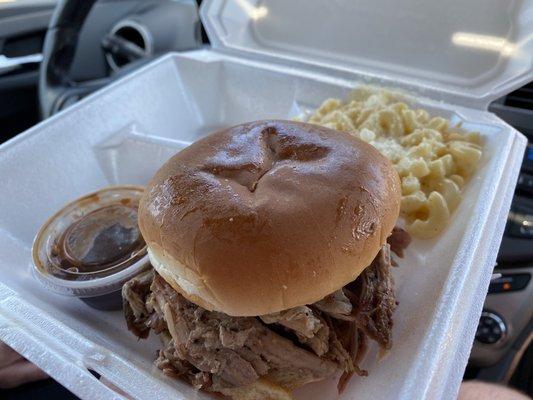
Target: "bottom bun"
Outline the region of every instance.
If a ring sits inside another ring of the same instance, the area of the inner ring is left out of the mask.
[[[227,388],[221,389],[220,392],[226,396],[230,397],[233,400],[293,400],[292,394],[280,386],[265,379],[262,378],[252,384],[243,387]]]

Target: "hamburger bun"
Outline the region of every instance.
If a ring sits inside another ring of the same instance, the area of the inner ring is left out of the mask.
[[[150,182],[141,200],[139,210],[139,226],[147,244],[152,265],[164,279],[189,300],[209,310],[219,311],[232,316],[256,316],[316,302],[355,279],[372,261],[392,230],[399,215],[400,199],[400,181],[397,173],[389,161],[370,145],[348,134],[306,123],[275,120],[267,120],[243,124],[216,132],[196,142],[178,153],[163,165]]]

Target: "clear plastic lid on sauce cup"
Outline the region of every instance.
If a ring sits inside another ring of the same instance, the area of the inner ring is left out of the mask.
[[[48,220],[40,229],[34,241],[32,252],[34,276],[53,292],[65,295],[78,297],[93,307],[100,309],[119,309],[121,305],[121,288],[126,281],[150,266],[146,246],[137,224],[137,215],[139,200],[145,188],[138,186],[113,186],[91,193],[68,204]]]

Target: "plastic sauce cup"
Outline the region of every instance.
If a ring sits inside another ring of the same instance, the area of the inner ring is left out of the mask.
[[[68,204],[46,221],[37,234],[32,247],[33,272],[35,277],[50,290],[59,294],[77,297],[92,307],[102,310],[119,310],[122,304],[121,289],[124,283],[150,266],[147,254],[147,249],[137,224],[137,212],[140,198],[144,190],[144,187],[124,185],[108,187],[82,197]]]

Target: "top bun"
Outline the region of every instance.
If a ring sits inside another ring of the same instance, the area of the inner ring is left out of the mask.
[[[232,316],[257,316],[315,302],[352,281],[370,264],[394,227],[399,214],[400,200],[400,184],[398,174],[388,160],[370,145],[348,134],[311,124],[276,120],[265,120],[240,125],[219,131],[194,143],[168,160],[150,182],[140,203],[139,212],[139,226],[148,246],[152,264],[164,279],[189,300],[209,310],[219,311]]]

